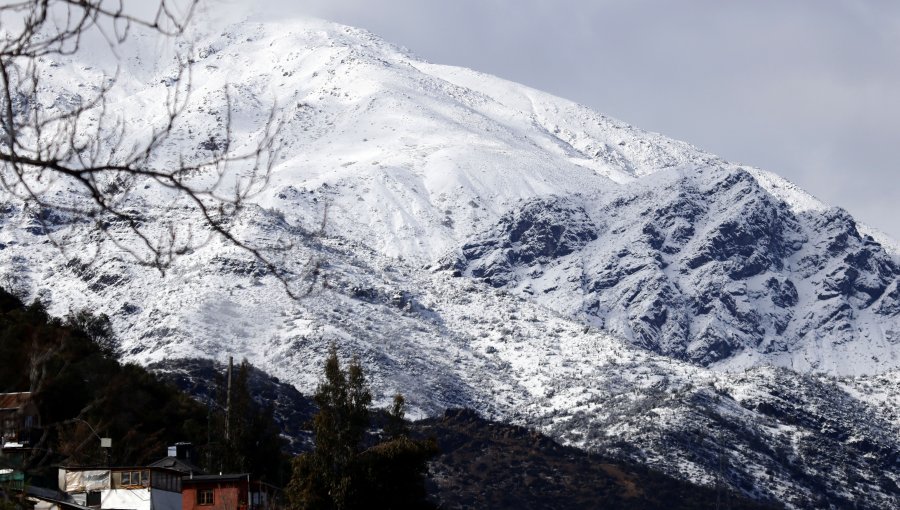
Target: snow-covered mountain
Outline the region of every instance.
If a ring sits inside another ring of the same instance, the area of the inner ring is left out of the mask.
[[[129,359],[148,364],[173,358],[242,356],[307,393],[315,387],[326,348],[332,342],[363,359],[380,400],[402,391],[422,416],[465,405],[498,419],[529,425],[579,447],[612,451],[695,481],[713,483],[717,477],[746,494],[802,507],[818,505],[887,507],[900,499],[900,264],[894,242],[874,236],[843,210],[827,207],[774,174],[724,161],[687,144],[629,126],[565,100],[470,70],[427,63],[363,31],[316,20],[240,24],[202,34],[195,44],[192,98],[181,122],[194,135],[170,140],[164,157],[201,157],[225,117],[224,85],[231,84],[235,144],[252,145],[271,100],[281,106],[280,155],[268,186],[232,224],[238,236],[259,244],[288,242],[279,262],[304,278],[313,291],[299,301],[288,298],[279,282],[245,252],[216,239],[183,256],[165,276],[134,263],[113,245],[94,256],[95,232],[63,215],[38,220],[7,197],[0,211],[0,284],[46,302],[55,314],[85,306],[111,315]],[[123,50],[122,71],[106,108],[149,123],[162,118],[175,67],[168,58],[147,50],[147,35],[136,33]],[[98,68],[84,60],[45,62],[48,85],[35,107],[47,108],[79,98],[78,84],[98,79]],[[192,220],[150,181],[127,200],[149,226]],[[64,240],[64,251],[47,242],[45,227]]]

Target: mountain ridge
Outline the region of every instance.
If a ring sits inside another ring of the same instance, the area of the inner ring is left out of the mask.
[[[242,357],[309,394],[330,343],[369,366],[376,402],[385,403],[396,391],[406,394],[414,417],[430,416],[452,407],[471,407],[486,417],[529,426],[582,449],[614,451],[670,474],[709,484],[718,475],[713,437],[729,437],[730,486],[746,494],[808,507],[822,495],[836,506],[858,499],[873,509],[898,499],[897,417],[888,404],[900,396],[898,260],[842,210],[825,207],[772,174],[724,161],[684,143],[633,128],[573,103],[482,74],[422,62],[363,31],[316,20],[285,24],[236,24],[202,37],[195,46],[194,96],[181,122],[194,136],[175,137],[162,147],[157,163],[206,155],[226,116],[222,87],[231,81],[235,146],[250,146],[266,117],[266,97],[276,95],[284,121],[279,137],[282,149],[268,187],[231,220],[234,235],[262,246],[287,246],[276,261],[298,287],[314,289],[301,300],[288,299],[279,280],[242,250],[216,238],[181,257],[163,277],[106,243],[97,257],[85,256],[97,242],[84,223],[64,216],[43,223],[14,201],[0,210],[0,280],[19,295],[42,299],[55,315],[88,306],[111,316],[128,360],[147,364],[168,359]],[[137,71],[112,95],[110,109],[153,122],[173,80],[171,67],[126,56],[124,68],[154,69],[150,81]],[[188,211],[168,205],[169,196],[151,181],[128,198],[145,223],[163,233],[170,222],[190,224]],[[71,86],[98,74],[75,60],[48,64],[48,85],[37,104],[52,105],[72,97]],[[65,242],[65,252],[46,242],[47,226]],[[67,197],[72,184],[60,179],[54,190]],[[828,465],[841,455],[854,459],[838,468]],[[111,225],[125,243],[137,240]],[[839,411],[849,401],[858,414]]]

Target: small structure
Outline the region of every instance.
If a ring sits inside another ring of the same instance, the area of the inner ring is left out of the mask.
[[[93,468],[83,467],[60,467],[59,472],[59,489],[68,495],[74,503],[96,509],[137,510],[181,510],[182,472],[169,468],[141,466],[137,467]]]
[[[25,484],[25,477],[23,472],[15,469],[5,468],[0,468],[0,487],[3,490],[7,490],[20,491],[24,490]]]
[[[94,510],[87,507],[70,501],[66,494],[56,490],[27,485],[23,490],[32,505],[33,510]]]
[[[203,475],[183,478],[182,510],[267,510],[274,507],[277,491],[276,487],[257,481],[252,481],[249,474],[236,474]]]
[[[3,449],[28,447],[36,442],[36,437],[40,424],[39,412],[30,392],[20,392],[16,393],[0,393],[0,434],[2,434],[2,445]]]
[[[172,446],[168,447],[167,456],[149,465],[149,467],[157,467],[170,469],[178,471],[188,476],[205,474],[203,470],[195,464],[195,457],[193,445],[187,442],[179,442]]]

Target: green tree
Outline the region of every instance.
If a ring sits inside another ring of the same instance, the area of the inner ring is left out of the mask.
[[[406,404],[405,399],[402,394],[396,394],[391,407],[387,415],[387,422],[385,426],[385,431],[389,439],[396,439],[402,436],[408,436],[409,430],[405,418],[405,410]]]
[[[293,465],[293,475],[287,489],[291,509],[412,508],[426,508],[423,476],[427,466],[427,460],[438,452],[434,441],[411,440],[403,421],[404,399],[398,395],[389,416],[392,439],[363,449],[366,430],[370,427],[370,406],[372,398],[361,366],[355,358],[344,372],[341,368],[334,346],[325,362],[325,379],[318,388],[315,397],[320,410],[314,418],[315,450],[296,456]]]
[[[336,350],[333,345],[325,364],[325,380],[319,385],[315,397],[319,410],[313,421],[315,448],[313,452],[301,454],[294,460],[294,474],[289,485],[289,496],[295,508],[352,508],[350,504],[354,499],[353,474],[354,466],[369,420],[369,406],[371,402],[371,394],[366,384],[362,368],[356,360],[352,361],[346,372],[341,369]]]
[[[396,394],[387,415],[384,429],[386,440],[362,452],[360,456],[360,463],[364,471],[362,479],[366,485],[362,492],[377,496],[377,502],[372,508],[395,509],[418,508],[433,508],[427,501],[427,495],[424,483],[428,460],[440,453],[435,440],[418,440],[410,438],[410,431],[405,416],[406,400],[401,394]]]
[[[217,381],[216,399],[220,412],[229,406],[227,416],[218,412],[215,419],[210,421],[217,438],[211,446],[215,458],[208,467],[215,471],[238,473],[250,473],[270,483],[280,485],[286,480],[284,474],[290,470],[282,452],[283,441],[271,406],[258,403],[252,396],[250,383],[253,367],[245,358],[239,367],[232,381],[230,400],[228,394],[226,377],[219,377]]]
[[[66,318],[66,324],[85,333],[100,349],[103,354],[111,358],[118,358],[120,353],[120,343],[112,327],[111,321],[106,314],[95,315],[88,310],[79,310],[81,311],[70,313]]]

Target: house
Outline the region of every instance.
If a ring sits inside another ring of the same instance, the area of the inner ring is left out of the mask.
[[[249,474],[230,474],[206,475],[193,463],[194,453],[190,443],[178,443],[169,448],[166,457],[147,466],[137,467],[60,467],[59,472],[59,488],[65,495],[65,500],[77,506],[100,510],[270,510],[274,507],[278,490],[273,486],[251,479]]]
[[[182,510],[266,510],[274,508],[276,501],[277,489],[273,486],[251,479],[249,474],[221,474],[217,475],[202,475],[185,477],[182,482]]]
[[[138,510],[181,510],[182,471],[161,467],[137,466],[139,467],[108,467],[104,468],[76,467],[59,467],[59,488],[76,504],[97,509]]]
[[[30,392],[20,392],[16,393],[0,393],[0,434],[2,434],[2,445],[3,449],[28,447],[36,442],[38,430],[40,426],[39,412]]]

